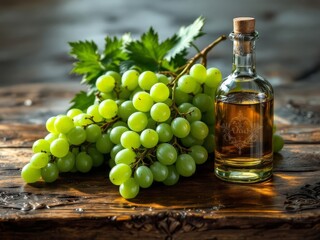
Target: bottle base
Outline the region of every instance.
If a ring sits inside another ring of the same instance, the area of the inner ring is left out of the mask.
[[[263,171],[259,170],[250,169],[250,170],[239,169],[225,170],[219,168],[215,168],[215,175],[220,179],[224,181],[238,183],[256,183],[265,181],[271,178],[272,176],[272,170]]]

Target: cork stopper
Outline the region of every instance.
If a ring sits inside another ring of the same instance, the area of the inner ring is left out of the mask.
[[[247,34],[253,33],[255,30],[255,19],[251,17],[238,17],[233,19],[233,29],[234,33],[238,33]]]

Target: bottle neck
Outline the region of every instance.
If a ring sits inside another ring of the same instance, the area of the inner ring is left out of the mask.
[[[233,40],[233,67],[232,72],[234,75],[251,76],[255,76],[256,74],[255,48],[255,41],[258,37],[258,34],[259,33],[255,32],[251,34],[231,33],[230,35],[230,39]]]

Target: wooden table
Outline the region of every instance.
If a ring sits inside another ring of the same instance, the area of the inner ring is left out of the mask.
[[[319,82],[312,85],[299,82],[276,88],[276,120],[279,131],[286,140],[286,144],[281,153],[275,155],[273,179],[264,183],[244,185],[227,183],[218,180],[213,173],[213,162],[210,158],[208,163],[201,167],[195,176],[181,180],[179,184],[169,187],[157,184],[150,189],[142,190],[137,198],[129,201],[122,199],[118,193],[118,188],[108,181],[105,168],[84,175],[76,174],[67,174],[62,176],[53,184],[38,183],[27,185],[20,179],[20,171],[23,165],[30,160],[32,142],[46,134],[43,124],[46,118],[64,111],[73,94],[81,88],[76,84],[32,84],[0,88],[0,177],[0,239],[136,239],[312,239],[320,239],[320,99]]]

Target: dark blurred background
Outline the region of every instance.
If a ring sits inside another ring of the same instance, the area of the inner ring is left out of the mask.
[[[228,34],[232,29],[232,18],[239,16],[252,16],[256,18],[260,39],[257,44],[257,68],[259,73],[267,78],[275,85],[283,84],[293,81],[316,81],[320,76],[320,43],[320,1],[312,0],[267,0],[263,1],[247,0],[238,1],[224,0],[165,0],[159,1],[139,0],[0,0],[0,87],[9,85],[40,82],[46,82],[50,83],[79,81],[80,77],[69,75],[72,65],[72,59],[68,56],[69,49],[68,42],[80,40],[94,40],[102,47],[105,35],[120,36],[127,32],[131,32],[133,37],[138,37],[152,25],[163,39],[175,33],[181,25],[190,25],[200,14],[206,18],[206,24],[204,30],[206,34],[197,44],[201,49],[222,34]],[[210,57],[209,65],[219,67],[225,76],[231,70],[232,42],[227,41],[216,47]]]

